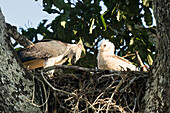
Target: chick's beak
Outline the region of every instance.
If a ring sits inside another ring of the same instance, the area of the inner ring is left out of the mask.
[[[98,50],[99,48],[99,50],[103,48],[100,46],[99,46]]]

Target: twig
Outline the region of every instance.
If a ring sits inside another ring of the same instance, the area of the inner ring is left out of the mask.
[[[74,98],[72,97],[67,98],[69,99],[65,99],[65,103],[66,102],[70,100]]]
[[[86,97],[84,98],[86,99],[83,99],[85,102],[91,106],[93,106],[91,108],[96,112],[96,108],[94,108],[94,106],[90,103]],[[86,109],[89,109],[90,107],[86,107]]]
[[[88,107],[85,109],[79,112],[81,113],[92,107],[96,104],[96,101],[103,95],[103,91],[95,100],[93,103],[94,104],[92,104]],[[94,109],[94,108],[93,107],[93,109]]]
[[[23,95],[25,97],[23,98],[27,98],[25,99],[32,102],[30,104],[38,106],[36,104],[35,105],[33,101],[34,101],[35,88],[35,84],[34,75],[33,77],[33,86],[32,99],[28,99],[27,97]]]
[[[118,85],[117,84],[115,91],[114,89],[114,93],[117,93],[120,87],[123,83],[124,79],[122,78]]]
[[[57,89],[50,84],[45,78],[43,74],[43,71],[41,71],[41,74],[44,80],[53,90],[67,94],[73,96],[78,96],[74,93],[69,93],[69,92],[58,89]]]
[[[136,104],[136,97],[134,101],[133,113],[135,113],[134,110],[135,112]]]
[[[47,97],[45,102],[43,104],[39,105],[36,104],[32,101],[34,101],[34,97],[35,89],[33,89],[33,96],[31,100],[29,99],[25,96],[23,95],[25,99],[26,97],[26,100],[31,101],[31,103],[29,103],[36,107],[41,107],[45,105],[46,104],[47,104],[49,97],[50,93],[50,89],[48,92],[48,97]],[[46,94],[46,89],[45,92]]]
[[[107,108],[106,109],[106,113],[108,113],[110,104],[111,104],[113,97],[115,93],[116,92],[118,91],[114,91],[117,89],[115,89],[111,96],[111,97],[108,102]],[[117,88],[117,87],[116,86],[116,88]]]
[[[70,113],[71,110],[65,107],[60,104],[60,107],[64,109],[65,110],[66,110]]]
[[[128,88],[136,79],[138,77],[135,76],[134,78],[130,80],[130,81],[124,88],[119,91],[122,92]]]
[[[47,104],[50,94],[50,90],[48,90],[48,97],[47,97],[45,102],[43,104],[39,105],[33,103],[31,104],[37,107],[41,107],[45,105],[46,104]],[[47,107],[46,110],[48,109]]]
[[[45,100],[47,101],[43,102],[45,103],[41,105],[43,105],[46,104],[46,108],[45,113],[49,112],[48,111],[48,103],[47,103],[49,98],[50,93],[50,89],[48,89],[48,97],[47,94],[44,82],[41,80],[37,78],[36,79],[42,83],[45,95]]]
[[[142,61],[138,53],[138,51],[136,51],[136,55],[141,66],[143,70],[143,71],[147,71],[147,70]]]
[[[34,75],[33,77],[33,84],[34,84],[33,88],[33,92],[32,101],[31,101],[33,105],[35,91],[35,84]]]
[[[130,56],[134,56],[136,54],[133,53],[131,54],[126,54],[125,56],[121,56],[125,58],[126,57]]]
[[[96,80],[98,81],[103,78],[106,77],[119,76],[124,73],[120,71],[115,71],[115,72],[111,74],[107,74],[103,75]]]
[[[77,101],[76,105],[74,109],[74,113],[78,112],[79,110],[79,106],[78,108],[80,100],[82,97],[81,95]]]
[[[123,81],[123,78],[122,78],[118,85],[116,87],[113,93],[112,94],[110,100],[109,98],[109,102],[107,106],[106,113],[108,113],[109,107],[115,93],[117,93],[120,87],[123,83],[124,79]]]

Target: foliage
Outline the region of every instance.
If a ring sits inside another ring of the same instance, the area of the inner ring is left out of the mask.
[[[154,38],[152,34],[155,34],[155,27],[150,27],[153,23],[153,18],[151,14],[152,0],[92,0],[43,0],[44,11],[50,14],[58,14],[54,20],[50,24],[46,24],[48,20],[44,20],[38,25],[37,29],[33,28],[29,28],[26,30],[22,29],[22,33],[27,36],[31,40],[35,39],[35,43],[38,41],[37,36],[39,34],[45,37],[43,39],[54,39],[59,40],[70,43],[74,40],[78,42],[80,37],[83,41],[83,43],[86,50],[86,55],[79,61],[79,65],[87,67],[95,67],[96,65],[97,46],[98,46],[100,41],[104,39],[108,39],[114,43],[116,47],[118,56],[122,56],[133,53],[138,50],[142,60],[146,62],[147,64],[151,65],[153,60],[154,55],[153,53],[155,50],[154,44],[148,40]],[[137,62],[135,56],[131,56],[127,58],[133,62]],[[107,10],[103,13],[100,13],[105,5]],[[143,25],[142,18],[145,20],[147,27]],[[141,13],[143,9],[146,13]],[[105,3],[102,5],[101,7],[101,3]]]

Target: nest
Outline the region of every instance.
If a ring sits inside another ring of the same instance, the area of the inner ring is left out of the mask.
[[[143,97],[146,80],[148,76],[148,72],[137,72],[131,71],[113,72],[88,68],[84,68],[75,66],[65,66],[67,67],[61,66],[54,66],[45,70],[39,70],[34,72],[34,80],[35,86],[33,92],[33,97],[30,103],[35,106],[41,107],[44,112],[56,113],[77,112],[81,113],[88,112],[86,113],[96,112],[94,113],[110,112],[114,113],[115,112],[136,112],[140,110],[141,106],[140,107],[141,98]],[[53,79],[49,79],[45,72],[55,68],[57,70]],[[34,101],[38,99],[38,102]]]

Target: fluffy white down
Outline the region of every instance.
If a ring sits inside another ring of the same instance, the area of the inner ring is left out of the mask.
[[[133,71],[137,71],[138,70],[135,65],[134,65],[129,61],[125,59],[122,57],[120,57],[114,54],[115,48],[114,44],[108,40],[103,40],[99,47],[98,57],[97,55],[98,70],[99,69],[107,70],[122,71],[127,71],[127,68]]]

